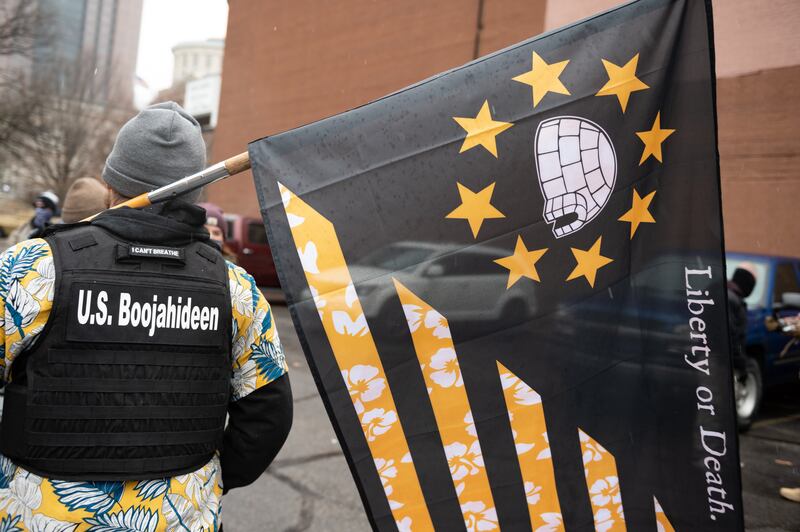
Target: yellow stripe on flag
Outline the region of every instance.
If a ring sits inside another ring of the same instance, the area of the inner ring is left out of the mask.
[[[656,497],[653,497],[655,510],[655,514],[657,525],[657,532],[675,532],[674,528],[671,524],[659,502]]]
[[[554,532],[564,530],[561,511],[557,493],[554,471],[542,402],[539,394],[513,373],[498,362],[498,368],[525,490],[532,530],[543,528]]]
[[[333,224],[280,183],[280,190],[287,217],[308,284],[325,331],[360,422],[394,518],[400,530],[432,530],[433,526],[388,382],[375,344],[354,286]]]
[[[595,528],[597,531],[610,532],[624,532],[626,528],[616,463],[614,456],[595,440],[579,428],[578,430],[583,459],[586,482],[593,511]]]
[[[480,445],[449,326],[445,317],[395,279],[395,285],[406,317],[416,353],[420,364],[455,488],[464,518],[468,530],[492,530],[498,528],[498,520]]]

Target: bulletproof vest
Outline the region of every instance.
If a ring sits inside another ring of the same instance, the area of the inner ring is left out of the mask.
[[[2,422],[2,452],[17,464],[44,477],[71,480],[138,480],[169,477],[201,468],[221,446],[229,394],[231,367],[230,351],[232,316],[226,264],[218,250],[203,242],[191,241],[180,247],[137,244],[99,227],[90,225],[54,233],[46,238],[53,250],[56,278],[53,307],[48,322],[34,345],[12,363],[11,383],[6,388]]]

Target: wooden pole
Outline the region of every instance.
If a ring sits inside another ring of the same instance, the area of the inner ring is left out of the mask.
[[[248,152],[243,152],[205,169],[195,174],[188,176],[168,185],[144,194],[139,195],[110,208],[114,209],[122,207],[139,208],[166,201],[209,184],[250,169],[251,165]],[[92,220],[93,216],[86,220]]]

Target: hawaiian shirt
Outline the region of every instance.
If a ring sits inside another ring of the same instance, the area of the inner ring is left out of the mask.
[[[31,531],[63,532],[165,531],[217,531],[220,525],[222,484],[219,456],[214,457],[198,471],[176,477],[152,480],[117,482],[77,482],[43,478],[27,471],[0,454],[0,532]],[[32,342],[45,326],[53,305],[55,274],[52,252],[46,240],[34,239],[18,244],[0,255],[0,371],[2,384],[8,382],[12,361]],[[253,278],[241,268],[228,262],[228,273],[233,316],[232,329],[232,399],[237,400],[283,376],[288,370],[269,304],[259,290]]]

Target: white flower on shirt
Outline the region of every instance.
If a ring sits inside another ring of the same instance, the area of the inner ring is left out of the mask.
[[[40,275],[30,281],[27,288],[32,295],[41,301],[45,300],[52,301],[54,293],[55,273],[53,258],[51,256],[41,259],[36,266],[36,272]]]
[[[23,522],[30,527],[34,511],[38,510],[42,502],[41,484],[42,478],[31,473],[26,472],[17,474],[9,484],[8,488],[0,489],[0,510],[4,510],[11,515],[17,514],[22,515]]]
[[[245,287],[234,279],[230,279],[229,282],[232,306],[238,313],[249,318],[253,316],[253,305],[252,294],[249,288]]]
[[[248,359],[245,363],[240,366],[235,367],[233,371],[232,384],[232,396],[235,401],[246,396],[255,390],[257,379],[257,368],[254,360]]]

